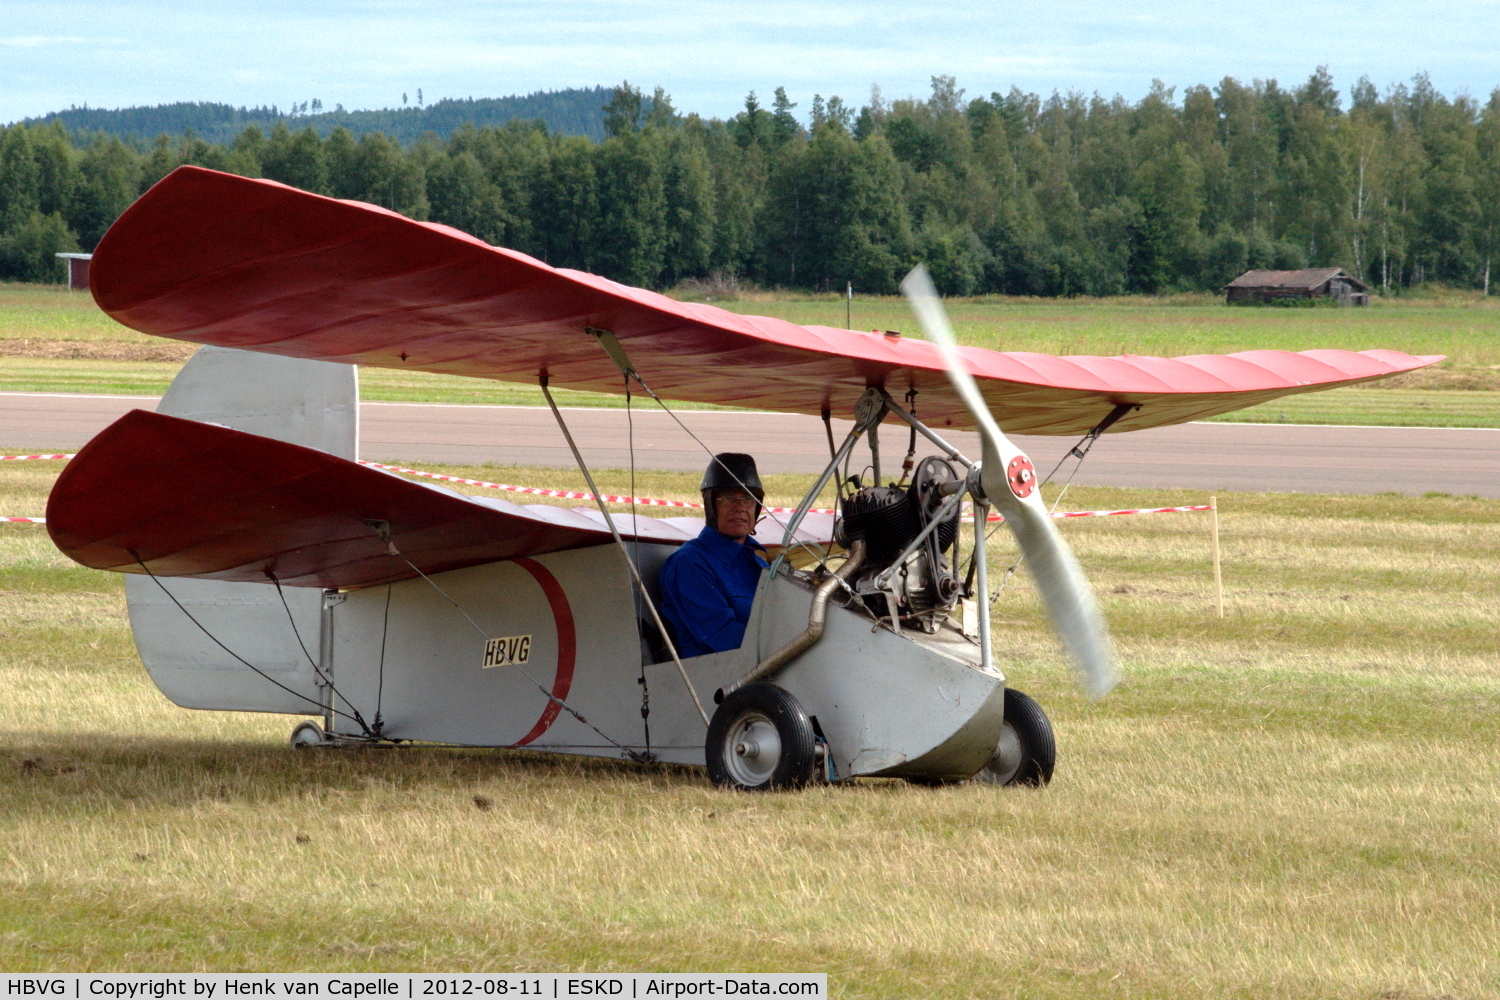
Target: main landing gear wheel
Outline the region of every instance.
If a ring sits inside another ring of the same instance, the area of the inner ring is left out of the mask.
[[[318,723],[311,721],[305,721],[298,724],[293,730],[290,737],[290,745],[295,749],[302,749],[327,745],[329,741],[327,735]]]
[[[1037,702],[1018,690],[1007,688],[1005,692],[1004,721],[1001,737],[993,758],[974,777],[975,782],[1004,786],[1042,786],[1049,782],[1053,773],[1056,755],[1055,740],[1050,722]]]
[[[820,764],[814,731],[809,717],[792,694],[771,683],[750,684],[731,693],[716,709],[707,733],[706,762],[710,778],[718,786],[750,791],[796,789],[814,781]]]

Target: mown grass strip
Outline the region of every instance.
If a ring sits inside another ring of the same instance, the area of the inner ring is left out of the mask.
[[[1321,392],[1300,394],[1208,419],[1217,422],[1232,422],[1425,427],[1500,428],[1500,391],[1442,391],[1372,388],[1334,389]]]

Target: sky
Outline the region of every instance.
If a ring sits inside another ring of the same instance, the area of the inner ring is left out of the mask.
[[[971,98],[1017,87],[1038,94],[1073,91],[1138,100],[1157,78],[1177,90],[1222,79],[1273,79],[1292,87],[1326,64],[1344,96],[1359,77],[1368,76],[1382,90],[1425,71],[1440,92],[1486,98],[1500,83],[1500,0],[1327,4],[1271,0],[1249,7],[1171,0],[1150,4],[1020,0],[755,0],[317,0],[0,0],[0,123],[76,106],[111,108],[188,101],[287,106],[313,98],[351,110],[400,106],[403,91],[414,104],[419,88],[428,104],[444,97],[491,97],[628,81],[647,91],[663,86],[678,109],[723,118],[736,112],[752,89],[764,98],[783,85],[803,117],[816,93],[863,105],[876,84],[887,99],[927,95],[933,75],[952,75]]]

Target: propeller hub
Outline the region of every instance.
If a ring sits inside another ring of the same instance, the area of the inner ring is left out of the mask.
[[[1037,482],[1036,472],[1033,464],[1025,455],[1018,455],[1011,460],[1007,467],[1007,480],[1013,493],[1020,499],[1026,499],[1034,492]]]

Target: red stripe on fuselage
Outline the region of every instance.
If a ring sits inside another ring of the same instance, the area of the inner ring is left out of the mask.
[[[549,603],[557,632],[557,665],[551,693],[553,700],[548,701],[540,717],[530,731],[513,745],[520,746],[528,744],[542,735],[551,727],[561,711],[559,700],[566,699],[571,687],[576,663],[576,634],[573,615],[565,592],[552,573],[533,559],[523,557],[512,560],[530,574],[541,588]]]

